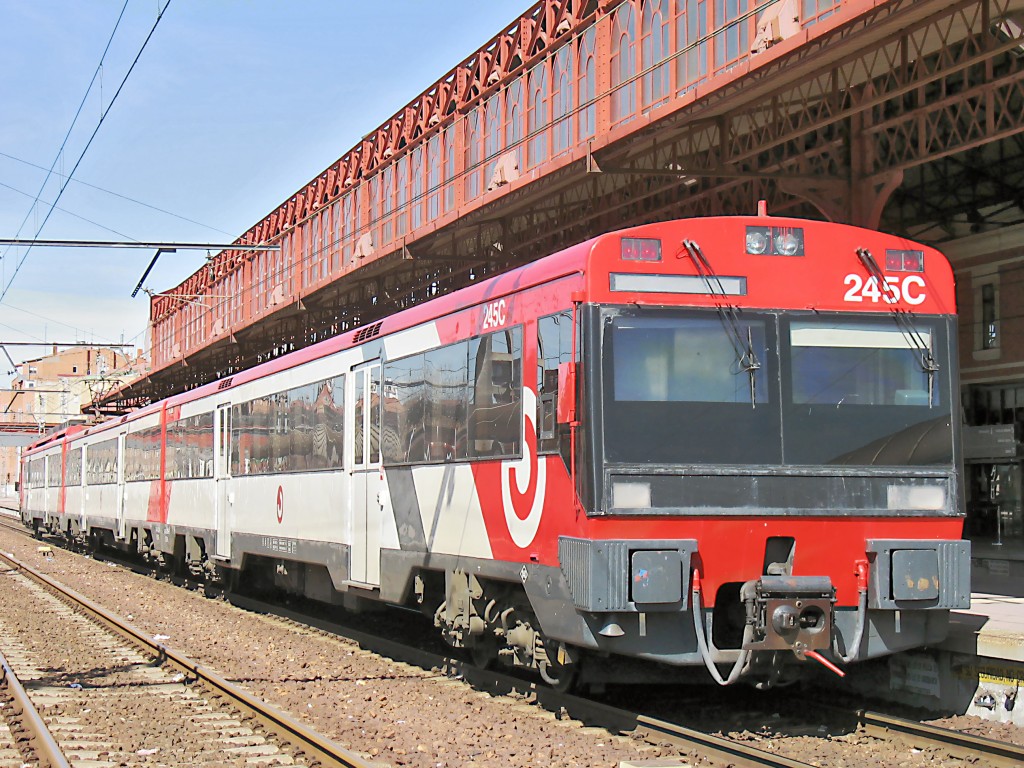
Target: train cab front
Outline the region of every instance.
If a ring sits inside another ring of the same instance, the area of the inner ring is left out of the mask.
[[[808,222],[787,258],[714,250],[708,228],[645,252],[664,258],[610,269],[608,301],[580,307],[583,342],[580,488],[588,519],[586,541],[564,542],[561,569],[599,649],[681,665],[700,664],[722,684],[742,679],[768,686],[809,668],[839,671],[846,663],[933,643],[946,633],[949,610],[969,605],[969,543],[963,540],[957,440],[956,317],[921,298],[952,286],[942,266],[941,281],[928,271],[940,255],[890,248],[884,236],[850,228],[816,229]],[[896,313],[887,302],[846,304],[855,282],[876,279],[856,250],[873,251],[883,266],[882,285],[903,286],[910,305]],[[812,287],[826,280],[832,292],[799,293],[800,280]],[[757,230],[771,243],[775,227],[745,227]],[[775,293],[756,293],[770,279]]]

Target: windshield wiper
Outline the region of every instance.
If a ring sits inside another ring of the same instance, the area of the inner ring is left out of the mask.
[[[752,409],[756,407],[756,372],[762,367],[753,349],[751,326],[747,327],[746,339],[744,340],[736,306],[730,301],[722,283],[698,243],[684,238],[682,246],[692,262],[699,277],[703,279],[714,301],[721,321],[736,355],[740,370],[745,371],[749,377],[750,396]]]
[[[898,306],[899,297],[895,290],[886,282],[884,274],[869,250],[865,248],[858,248],[854,251],[869,274],[870,278],[875,280],[883,296],[889,304],[890,312],[898,328],[920,354],[919,360],[922,370],[928,377],[928,399],[929,407],[933,407],[934,375],[941,369],[930,347],[916,327],[913,312]]]

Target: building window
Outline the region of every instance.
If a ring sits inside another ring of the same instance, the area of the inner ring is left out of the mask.
[[[996,288],[993,282],[981,285],[981,348],[986,350],[999,348],[999,321]]]
[[[974,338],[974,347],[976,352],[986,352],[990,351],[995,355],[999,347],[999,284],[997,275],[986,275],[975,283],[974,304],[975,327]]]

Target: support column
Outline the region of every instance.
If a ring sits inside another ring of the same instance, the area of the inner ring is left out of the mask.
[[[780,176],[779,185],[784,192],[806,199],[831,221],[874,229],[879,227],[884,209],[894,191],[902,184],[904,176],[903,169],[881,170],[876,168],[877,155],[871,134],[864,130],[866,112],[856,112],[849,120],[849,132],[842,149],[837,148],[832,153],[835,168],[846,169],[846,178],[824,175],[819,179],[788,179]]]

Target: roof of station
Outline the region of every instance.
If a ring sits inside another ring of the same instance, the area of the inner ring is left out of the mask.
[[[152,298],[153,371],[105,400],[112,413],[184,390],[299,348],[609,230],[666,218],[752,212],[758,199],[768,199],[769,211],[867,225],[933,243],[1024,219],[1024,31],[1022,0],[839,0],[750,2],[730,18],[714,18],[720,4],[675,0],[541,0],[245,233],[237,250],[224,251],[178,287]],[[253,253],[244,245],[280,244],[277,253]]]

